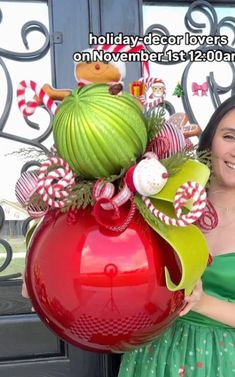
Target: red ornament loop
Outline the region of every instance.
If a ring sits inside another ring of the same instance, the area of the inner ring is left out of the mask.
[[[209,199],[207,199],[205,208],[202,214],[199,218],[195,224],[203,231],[205,232],[210,231],[215,228],[218,224],[218,216],[216,211]]]
[[[115,191],[115,186],[111,183],[100,180],[94,185],[93,192],[93,196],[96,201],[94,208],[92,212],[97,222],[102,226],[109,230],[117,232],[121,232],[125,230],[131,221],[134,215],[136,208],[134,202],[134,197],[132,193],[128,187],[126,183],[117,195],[113,196]],[[131,199],[131,206],[129,211],[127,215],[124,220],[122,219],[121,206],[128,202]],[[112,221],[114,224],[112,225]]]
[[[116,232],[123,232],[128,226],[132,220],[134,216],[136,208],[134,201],[134,196],[132,196],[131,201],[131,205],[127,215],[123,216],[121,209],[114,201],[108,198],[102,198],[98,199],[94,206],[92,213],[96,220],[98,224],[109,230]],[[108,206],[109,210],[106,209]],[[112,209],[109,208],[112,207]]]

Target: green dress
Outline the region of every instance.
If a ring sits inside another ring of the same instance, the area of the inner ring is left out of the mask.
[[[185,316],[178,319],[169,330],[166,331],[162,336],[152,343],[143,347],[127,353],[123,355],[120,369],[118,377],[229,377],[235,376],[235,329],[206,317],[191,311]],[[231,302],[235,302],[235,253],[215,256],[211,265],[207,267],[202,279],[205,292],[220,299]]]

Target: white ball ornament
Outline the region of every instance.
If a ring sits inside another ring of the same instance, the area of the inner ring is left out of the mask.
[[[133,183],[135,187],[137,192],[143,196],[151,196],[156,194],[162,190],[166,183],[168,178],[168,174],[166,169],[156,157],[149,157],[151,158],[146,158],[140,161],[137,165],[133,173]]]

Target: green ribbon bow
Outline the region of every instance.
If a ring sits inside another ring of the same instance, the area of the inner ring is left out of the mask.
[[[199,280],[207,265],[209,252],[206,240],[202,232],[194,225],[189,225],[185,227],[177,227],[165,224],[156,219],[147,209],[140,205],[141,199],[137,198],[136,202],[140,211],[149,225],[164,239],[169,243],[176,253],[181,264],[182,275],[180,281],[177,285],[172,281],[169,270],[165,266],[165,272],[166,284],[169,290],[174,291],[184,289],[186,296],[190,294],[197,281]],[[175,218],[175,213],[173,205],[174,198],[177,190],[180,186],[188,181],[193,181],[198,183],[204,187],[208,180],[210,173],[209,167],[197,161],[189,159],[182,166],[178,173],[168,179],[167,183],[162,190],[151,198],[151,202],[157,209],[169,216]],[[190,210],[192,203],[188,202],[185,207]]]

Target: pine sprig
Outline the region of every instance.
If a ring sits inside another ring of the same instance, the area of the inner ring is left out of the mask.
[[[72,209],[72,210],[81,208],[83,209],[87,207],[88,205],[92,205],[94,204],[94,200],[92,195],[92,191],[94,183],[95,182],[87,181],[79,181],[72,189],[72,191],[68,198],[67,198],[64,206],[62,209],[63,212],[65,212]]]
[[[170,177],[171,176],[177,174],[181,169],[184,163],[191,157],[189,153],[182,151],[184,152],[179,152],[170,157],[166,159],[162,159],[160,162],[164,165]]]
[[[212,161],[211,155],[211,151],[209,150],[205,150],[203,151],[196,151],[196,159],[200,162],[208,166],[209,169],[212,170],[212,165],[211,161]]]
[[[151,142],[154,138],[160,131],[162,128],[164,124],[165,118],[165,108],[161,106],[159,106],[153,113],[153,111],[146,114],[145,113],[146,121],[146,126],[148,137],[148,142]]]
[[[5,156],[10,155],[16,156],[23,160],[27,160],[31,159],[32,160],[36,160],[39,162],[46,160],[47,158],[52,156],[52,153],[50,152],[46,153],[44,150],[38,149],[35,147],[30,147],[28,148],[21,148],[14,151],[6,154],[7,155]]]

